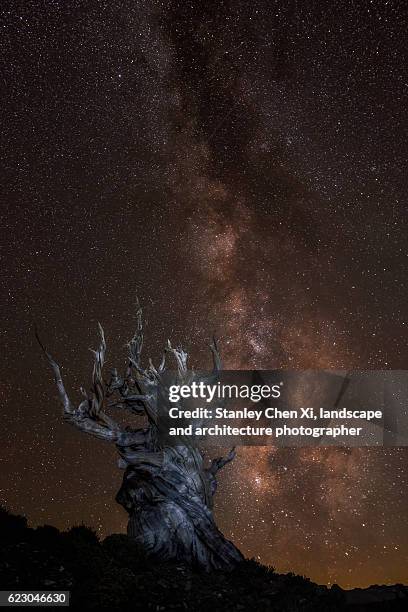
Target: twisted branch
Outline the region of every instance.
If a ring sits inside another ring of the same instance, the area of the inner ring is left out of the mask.
[[[64,418],[79,429],[104,440],[112,441],[120,445],[132,443],[139,445],[149,437],[151,450],[157,451],[160,447],[160,442],[157,437],[158,412],[159,408],[157,399],[159,389],[162,393],[165,387],[161,377],[166,368],[166,355],[170,354],[176,362],[178,379],[185,380],[188,374],[187,364],[188,354],[181,347],[173,348],[169,340],[165,349],[160,366],[156,368],[150,358],[147,367],[143,368],[141,358],[144,338],[143,327],[142,310],[138,301],[136,316],[136,328],[132,339],[127,343],[128,351],[128,364],[123,377],[119,376],[117,369],[112,369],[109,383],[104,383],[103,370],[107,348],[104,331],[100,323],[98,323],[100,342],[97,350],[91,350],[94,356],[91,387],[88,393],[81,387],[84,398],[77,408],[74,407],[65,389],[59,365],[44,346],[36,329],[35,335],[52,368],[59,395],[64,411]],[[146,415],[150,424],[148,429],[139,429],[123,428],[106,413],[106,409],[124,409],[137,416]],[[227,456],[214,459],[208,469],[208,473],[213,476],[228,463],[235,458],[235,446]],[[213,362],[212,375],[218,375],[222,365],[216,340],[214,336],[210,346]]]

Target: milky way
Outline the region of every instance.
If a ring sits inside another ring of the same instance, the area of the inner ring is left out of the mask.
[[[6,426],[1,432],[3,466],[0,475],[1,501],[27,515],[34,524],[48,522],[63,527],[84,521],[104,534],[125,529],[126,517],[113,500],[121,478],[112,449],[69,430],[61,421],[50,376],[32,336],[35,322],[60,362],[72,389],[87,382],[91,369],[87,347],[96,345],[96,320],[104,325],[113,363],[120,364],[135,321],[135,298],[138,293],[147,318],[146,349],[155,360],[168,337],[187,348],[193,364],[203,366],[209,360],[208,341],[214,332],[219,338],[225,368],[311,368],[407,368],[408,358],[406,170],[406,70],[405,17],[399,3],[338,3],[329,10],[319,2],[232,2],[212,3],[103,1],[80,4],[15,2],[2,6],[5,107],[2,199],[3,253],[2,295],[5,301],[5,325],[1,335],[6,359],[2,389]],[[240,447],[237,459],[221,475],[215,511],[223,531],[247,554],[284,571],[300,572],[322,583],[338,582],[343,586],[407,581],[408,531],[406,521],[406,449],[281,449]]]

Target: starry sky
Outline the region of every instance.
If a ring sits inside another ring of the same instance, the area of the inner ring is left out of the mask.
[[[121,0],[106,1],[6,0],[1,6],[2,112],[1,249],[2,426],[0,430],[0,501],[35,524],[51,523],[61,528],[84,522],[103,534],[126,530],[126,514],[113,500],[123,478],[115,463],[115,449],[63,425],[51,374],[34,339],[34,324],[60,364],[73,397],[90,380],[92,357],[87,348],[97,346],[97,320],[105,327],[109,365],[125,364],[125,344],[134,331],[136,295],[145,310],[147,355],[157,360],[167,339],[183,344],[197,368],[209,364],[208,342],[213,332],[218,335],[225,366],[231,369],[274,368],[406,369],[408,361],[407,246],[407,73],[406,6],[395,0],[319,2],[290,0],[201,2]],[[408,581],[407,449],[280,449],[253,447],[239,449],[238,458],[221,473],[215,511],[220,527],[245,553],[284,572],[295,571],[323,584],[336,582],[345,587]]]

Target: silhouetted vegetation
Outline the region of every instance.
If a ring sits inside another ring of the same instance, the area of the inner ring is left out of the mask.
[[[314,584],[306,578],[292,574],[282,575],[254,560],[245,560],[231,572],[199,573],[179,563],[160,563],[147,559],[143,551],[124,534],[112,534],[101,542],[93,530],[83,525],[73,527],[64,533],[48,524],[34,529],[28,527],[26,519],[0,507],[0,589],[70,590],[71,594],[71,607],[89,609],[108,608],[140,610],[237,611],[290,611],[385,610],[407,610],[408,589],[401,585],[390,587],[375,587],[347,592],[336,586],[331,589]]]

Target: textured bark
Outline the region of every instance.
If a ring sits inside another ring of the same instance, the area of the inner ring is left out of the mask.
[[[114,369],[107,384],[102,380],[106,349],[104,333],[100,324],[100,347],[94,352],[94,362],[91,390],[87,392],[81,388],[84,398],[77,408],[73,406],[65,389],[58,364],[46,350],[37,336],[52,368],[67,422],[92,435],[115,444],[119,454],[119,467],[125,470],[122,485],[116,497],[117,502],[123,506],[129,514],[128,535],[139,543],[147,553],[161,561],[175,559],[206,570],[231,568],[243,559],[237,548],[223,536],[216,526],[212,511],[212,499],[217,487],[216,473],[235,457],[234,448],[227,456],[214,459],[206,468],[201,452],[186,440],[184,445],[170,446],[162,435],[159,420],[166,417],[166,361],[170,356],[176,363],[175,384],[186,384],[197,379],[195,374],[187,369],[187,354],[180,348],[174,348],[168,343],[160,366],[156,369],[150,360],[147,367],[143,368],[141,358],[143,339],[142,315],[140,307],[137,312],[137,330],[128,345],[129,355],[127,367],[122,378]],[[135,415],[147,417],[147,426],[143,428],[122,427],[107,414],[107,410],[123,409]],[[215,378],[222,365],[215,340],[211,346],[214,367],[211,377]]]

